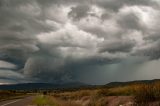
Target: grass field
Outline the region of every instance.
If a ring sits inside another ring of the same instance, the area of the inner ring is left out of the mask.
[[[40,93],[35,93],[33,90],[32,94],[36,95],[31,104],[35,106],[160,106],[160,83],[158,80],[157,82],[151,83],[133,83],[125,85],[122,85],[110,87],[104,86],[92,88],[83,88],[64,90],[54,90],[46,91],[48,90],[37,91]],[[16,98],[20,97],[25,96],[28,94],[24,92],[6,91],[0,91],[0,100],[6,100],[10,98]]]
[[[85,89],[74,91],[58,92],[50,94],[50,95],[56,99],[63,101],[67,101],[71,103],[77,103],[77,105],[84,106],[121,106],[119,105],[126,106],[160,106],[160,82],[156,82],[154,83],[146,84],[140,83],[136,83],[123,86],[120,86],[108,88],[109,87],[103,88],[105,87],[94,89]],[[67,106],[71,106],[73,105],[69,105]]]

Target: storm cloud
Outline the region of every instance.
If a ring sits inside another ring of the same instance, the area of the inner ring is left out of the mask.
[[[160,77],[153,74],[149,76],[153,69],[155,74],[157,71],[153,67],[153,63],[159,64],[160,52],[160,9],[160,1],[156,0],[81,0],[8,0],[1,0],[0,3],[0,83],[11,83],[34,82],[66,83],[71,82],[76,82],[76,81],[93,84],[104,84],[113,81],[124,81],[142,79],[151,79]],[[145,70],[146,64],[149,64],[151,70]],[[146,77],[142,77],[146,73],[148,73]]]

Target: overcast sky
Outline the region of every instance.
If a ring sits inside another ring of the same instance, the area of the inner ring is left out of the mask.
[[[144,80],[149,79],[156,79],[160,78],[160,22],[160,0],[0,0],[0,84],[5,83],[43,82],[56,83],[82,82],[92,84],[105,84],[109,82],[118,81]]]

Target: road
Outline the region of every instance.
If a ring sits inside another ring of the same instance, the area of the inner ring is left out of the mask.
[[[0,106],[29,106],[34,97],[33,96],[29,96],[31,97],[28,97],[20,99],[11,100],[0,102]]]

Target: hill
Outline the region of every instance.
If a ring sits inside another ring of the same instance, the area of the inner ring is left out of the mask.
[[[112,82],[105,85],[103,86],[110,87],[114,87],[123,86],[135,84],[146,84],[158,82],[160,81],[160,79],[155,79],[151,80],[138,80],[125,82]]]
[[[84,86],[88,86],[86,84],[78,82],[74,82],[70,83],[60,84],[46,83],[26,83],[14,84],[0,85],[0,90],[28,90],[43,89],[57,89],[72,88],[78,88]]]
[[[53,89],[68,89],[72,88],[72,89],[74,88],[81,89],[85,88],[83,89],[87,88],[92,89],[104,87],[104,88],[106,87],[110,87],[108,88],[123,86],[137,84],[147,84],[156,82],[160,82],[160,79],[156,79],[152,80],[139,80],[135,81],[123,82],[111,82],[105,85],[89,85],[84,83],[78,82],[66,83],[62,84],[46,83],[26,83],[14,84],[0,85],[0,90],[29,90],[42,89],[46,90]]]

